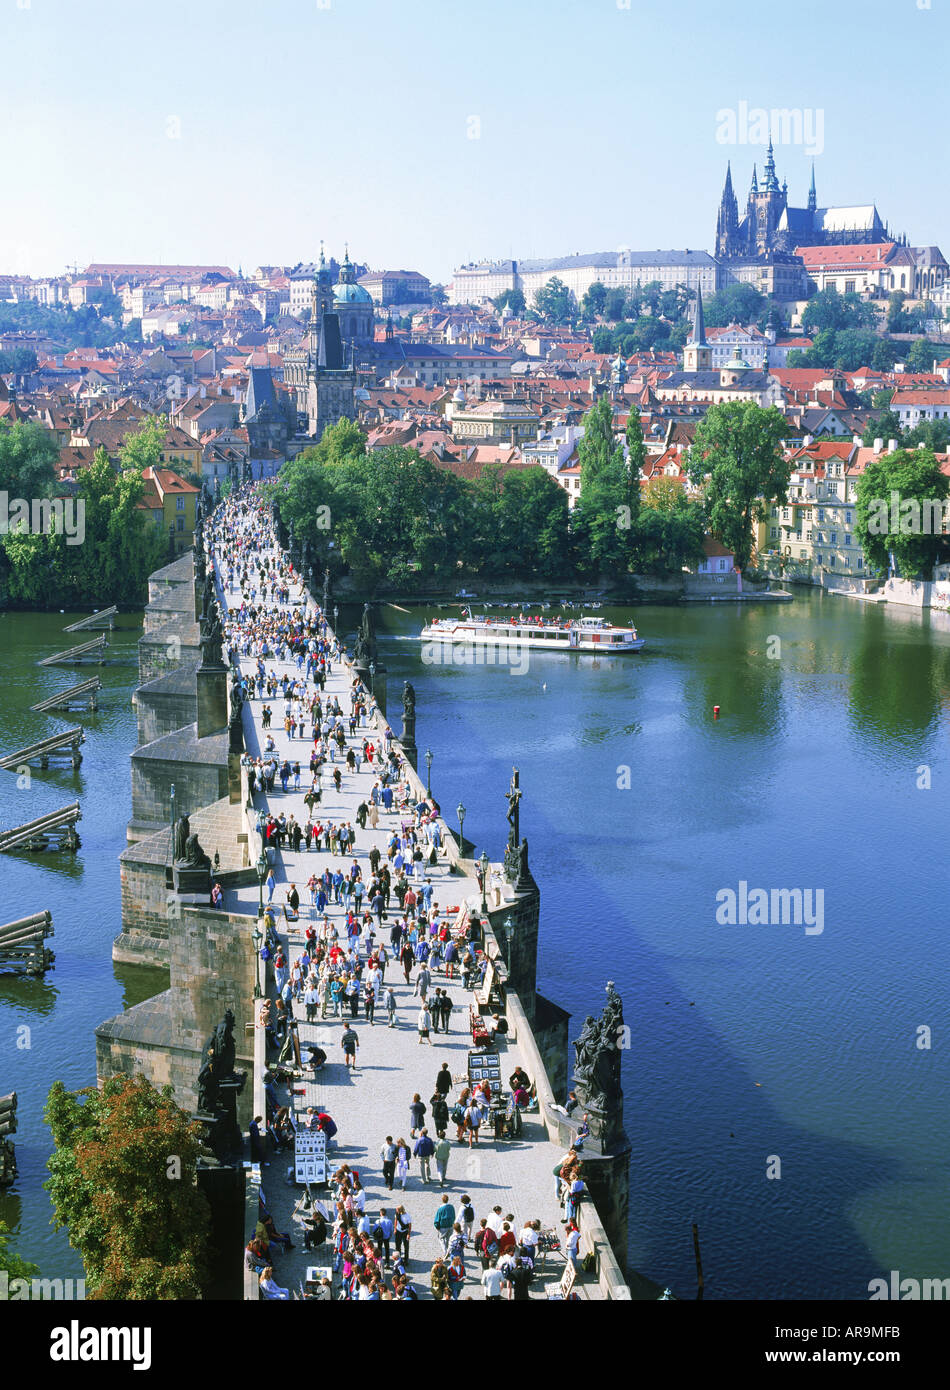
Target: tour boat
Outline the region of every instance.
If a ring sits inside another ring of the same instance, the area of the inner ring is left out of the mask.
[[[645,644],[633,627],[616,627],[604,619],[587,617],[577,620],[544,621],[539,618],[496,619],[463,611],[460,617],[433,620],[423,628],[419,639],[424,642],[492,648],[501,651],[529,649],[551,651],[574,651],[592,653],[619,653],[640,650]]]

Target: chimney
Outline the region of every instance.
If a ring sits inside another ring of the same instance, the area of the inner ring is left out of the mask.
[[[883,438],[876,437],[873,442],[873,450],[875,454],[881,454],[883,447]]]
[[[806,448],[810,446],[813,441],[813,437],[809,434],[806,434],[803,439],[803,447]]]
[[[894,439],[889,439],[887,452],[892,453],[896,451],[897,447],[897,441]]]

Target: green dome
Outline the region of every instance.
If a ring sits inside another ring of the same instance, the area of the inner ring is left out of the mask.
[[[369,292],[357,284],[353,267],[346,248],[344,260],[341,266],[338,283],[334,289],[334,300],[336,304],[373,304],[372,297]]]
[[[367,304],[372,304],[372,296],[365,288],[355,283],[339,283],[334,289],[334,301],[338,304],[350,304],[354,303]]]

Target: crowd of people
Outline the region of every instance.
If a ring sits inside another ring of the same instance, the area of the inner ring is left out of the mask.
[[[360,1028],[414,1026],[421,1046],[452,1027],[453,1004],[448,985],[478,988],[486,967],[469,925],[457,932],[438,898],[436,868],[443,845],[438,805],[415,792],[392,734],[363,683],[352,673],[345,703],[325,687],[346,665],[346,654],[292,567],[275,546],[269,513],[254,494],[225,503],[206,531],[225,595],[224,638],[232,661],[244,663],[240,684],[244,699],[261,703],[262,752],[242,757],[268,867],[262,958],[273,969],[274,999],[262,1002],[259,1020],[277,1057],[266,1078],[266,1116],[256,1116],[250,1130],[252,1162],[293,1147],[296,1121],[279,1099],[275,1083],[299,1055],[298,1011],[311,1023],[340,1021],[340,1059],[352,1073],[359,1073]],[[415,1093],[408,1109],[407,1138],[387,1136],[379,1151],[383,1182],[394,1203],[369,1212],[359,1171],[344,1162],[331,1177],[331,1201],[304,1217],[307,1249],[329,1248],[343,1298],[364,1300],[419,1298],[408,1263],[412,1220],[396,1199],[414,1179],[446,1188],[452,1143],[477,1146],[493,1101],[490,1082],[456,1086],[447,1063],[441,1064],[428,1105]],[[433,1298],[455,1300],[477,1277],[487,1298],[528,1298],[541,1243],[553,1241],[534,1215],[520,1224],[498,1207],[479,1222],[467,1193],[457,1206],[444,1194],[433,1223],[442,1248],[428,1277]],[[274,1277],[275,1247],[294,1248],[264,1213],[246,1253],[247,1266],[258,1274],[263,1298],[282,1299],[292,1296]],[[366,781],[353,819],[327,814],[329,785],[339,791],[344,775]],[[279,904],[276,867],[286,853],[313,855],[314,867],[287,884]],[[533,1103],[531,1080],[519,1068],[509,1080],[510,1106],[519,1113]],[[310,909],[299,946],[284,945],[276,929],[279,909],[287,923],[300,922],[303,895]],[[569,1188],[579,1181],[574,1210],[564,1209],[569,1257],[582,1181],[577,1170],[557,1178]],[[305,788],[306,817],[276,809],[282,797]],[[312,1111],[303,1121],[334,1139],[337,1123],[324,1111]],[[394,987],[398,971],[412,990],[407,1018]],[[318,1070],[329,1062],[324,1049],[310,1044],[308,1064]],[[281,753],[272,726],[276,711],[288,750]],[[491,1021],[492,1041],[505,1032],[506,1022],[497,1013]]]

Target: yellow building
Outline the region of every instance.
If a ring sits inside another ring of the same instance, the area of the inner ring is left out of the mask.
[[[170,549],[176,556],[192,547],[196,515],[196,506],[199,489],[170,469],[148,467],[142,471],[146,492],[138,506],[149,513],[153,524],[168,536]]]

